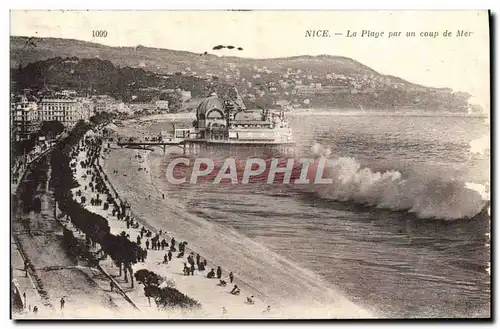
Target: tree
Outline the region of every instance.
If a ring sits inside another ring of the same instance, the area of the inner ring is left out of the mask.
[[[144,293],[148,300],[149,307],[151,305],[150,298],[155,298],[160,295],[160,293],[161,289],[157,286],[156,286],[150,285],[152,286],[145,286],[144,289]],[[157,305],[158,307],[158,302]]]
[[[164,96],[165,100],[168,100],[169,110],[173,111],[177,111],[182,107],[182,103],[183,104],[181,95],[178,93],[169,93]]]
[[[40,197],[39,199],[38,197],[33,200],[33,211],[36,213],[40,213],[41,211],[41,202]]]
[[[64,126],[61,122],[57,121],[43,121],[40,129],[43,134],[44,135],[49,138],[52,139],[64,131]]]
[[[146,269],[142,269],[138,271],[137,271],[134,276],[135,276],[137,282],[144,285],[145,286],[159,286],[164,280],[162,277],[153,272]]]
[[[163,278],[155,273],[146,269],[141,269],[135,273],[135,277],[137,282],[144,285],[144,291],[145,295],[148,299],[148,303],[150,304],[150,298],[158,295],[160,290],[159,285],[163,282]]]
[[[128,283],[128,274],[130,275],[131,287],[134,288],[134,282],[132,265],[137,262],[138,249],[138,245],[128,240],[125,232],[121,232],[120,236],[116,236],[116,241],[115,245],[116,249],[111,251],[112,253],[112,258],[117,262],[123,264],[124,274],[124,280]]]

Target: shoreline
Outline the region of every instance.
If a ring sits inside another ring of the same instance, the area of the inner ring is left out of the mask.
[[[196,310],[191,311],[181,310],[180,313],[170,310],[164,310],[161,312],[148,312],[149,303],[145,305],[145,297],[141,289],[137,286],[132,289],[128,289],[128,294],[141,308],[141,314],[137,314],[134,318],[144,318],[144,316],[152,316],[156,318],[172,317],[181,319],[184,318],[220,318],[214,316],[222,307],[204,309],[200,311]],[[216,280],[209,280],[204,277],[205,271],[202,275],[196,275],[195,278],[183,276],[182,281],[180,277],[174,278],[174,283],[181,286],[180,291],[194,297],[201,302],[203,307],[210,303],[211,297],[206,294],[207,290],[206,284],[211,283],[208,292],[212,294]],[[135,272],[140,269],[148,269],[168,279],[172,279],[172,274],[180,275],[181,264],[185,259],[174,259],[167,265],[162,265],[161,256],[164,252],[156,252],[156,250],[148,249],[148,255],[145,263],[138,263],[133,266]],[[122,230],[131,235],[131,242],[138,234],[139,229],[129,228],[125,228],[125,223],[112,217],[99,207],[93,206],[86,206],[85,208],[103,217],[107,220],[112,233],[119,234]],[[186,279],[189,280],[205,281],[205,287],[200,287],[195,291],[185,284]],[[78,168],[76,178],[79,183],[84,183],[83,170]],[[145,226],[150,228],[152,232],[157,231],[150,225],[136,216],[131,216],[136,222],[142,222]],[[240,312],[239,315],[234,314],[234,308],[232,316],[239,318],[248,317],[248,311]],[[254,304],[249,307],[262,307],[261,303],[257,299]],[[76,160],[81,160],[85,158],[86,154],[80,154]],[[105,183],[112,191],[116,193],[110,182]],[[176,269],[170,268],[172,263],[176,264]],[[85,192],[86,197],[91,197],[90,193]],[[191,251],[188,245],[186,252]],[[80,189],[79,187],[74,189],[75,191]],[[257,318],[256,314],[255,316],[248,318]],[[203,294],[196,294],[201,291]],[[121,196],[117,198],[121,201]],[[164,233],[163,237],[168,236]],[[243,295],[238,297],[243,298]],[[230,315],[225,316],[230,318]]]
[[[402,110],[398,111],[376,110],[371,109],[361,110],[354,108],[337,109],[332,107],[318,108],[298,108],[288,112],[284,112],[289,116],[294,116],[313,115],[318,116],[322,115],[327,116],[354,116],[393,117],[449,117],[458,118],[481,119],[488,119],[489,115],[482,113],[475,113],[471,114],[459,112],[441,111],[443,112],[428,110]],[[123,128],[134,122],[137,122],[143,125],[148,125],[163,122],[170,122],[183,121],[191,119],[196,119],[196,111],[191,112],[169,113],[158,114],[154,114],[136,118],[123,120]]]
[[[215,241],[224,246],[220,253],[211,251],[207,257],[211,262],[222,264],[224,271],[233,266],[235,277],[241,280],[242,287],[246,287],[243,294],[248,295],[247,290],[263,300],[282,311],[278,318],[370,318],[374,316],[371,312],[351,302],[333,287],[325,282],[320,277],[308,270],[302,268],[254,241],[236,232],[231,228],[210,222],[187,212],[181,205],[162,202],[157,196],[161,193],[153,182],[156,180],[154,171],[159,169],[162,156],[155,152],[132,149],[113,149],[105,158],[102,165],[110,183],[119,195],[130,203],[133,214],[149,226],[158,229],[168,227],[167,232],[189,242],[188,249],[200,251],[215,248],[218,243],[206,247],[206,240]],[[144,154],[144,163],[136,163],[133,154]],[[127,176],[134,174],[134,185]],[[113,174],[114,168],[118,169],[119,175]],[[154,195],[150,202],[146,196]],[[147,168],[138,172],[138,167]],[[171,220],[163,220],[160,218],[172,218]],[[230,263],[231,258],[236,266]],[[165,199],[169,199],[168,192]],[[202,242],[204,234],[206,239]],[[174,199],[169,201],[176,203]]]

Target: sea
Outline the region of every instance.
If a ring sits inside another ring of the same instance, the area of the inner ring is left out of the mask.
[[[264,182],[249,184],[196,184],[174,185],[164,182],[164,189],[190,212],[208,221],[231,228],[318,275],[344,293],[350,300],[375,310],[379,316],[400,318],[413,317],[490,317],[490,218],[489,213],[490,155],[488,149],[476,150],[470,146],[489,139],[489,122],[483,118],[459,116],[422,115],[306,113],[289,116],[297,144],[296,156],[320,156],[328,159],[327,175],[333,180],[332,184],[317,186],[269,185]],[[172,122],[156,122],[147,127],[148,134],[172,128]],[[176,126],[190,124],[193,119],[175,122]],[[166,155],[163,164],[171,159]]]

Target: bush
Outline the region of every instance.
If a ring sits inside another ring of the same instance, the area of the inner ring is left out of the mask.
[[[198,308],[202,305],[197,301],[187,296],[174,288],[168,287],[162,287],[158,292],[158,296],[154,297],[158,304],[164,307],[171,307],[192,308]]]
[[[168,307],[193,308],[201,307],[201,304],[197,301],[187,296],[176,289],[174,283],[168,279],[166,282],[166,286],[161,288],[159,287],[165,280],[164,278],[151,271],[145,269],[141,269],[135,273],[136,281],[144,285],[144,293],[146,297],[154,299],[158,307]]]
[[[135,274],[136,281],[144,285],[145,286],[158,286],[163,282],[163,278],[155,273],[146,269],[142,269],[138,271]]]

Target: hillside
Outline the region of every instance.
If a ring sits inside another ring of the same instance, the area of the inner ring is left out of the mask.
[[[105,94],[128,103],[133,102],[149,102],[155,99],[168,99],[170,105],[179,101],[172,98],[178,88],[191,91],[191,97],[204,97],[213,91],[225,96],[229,90],[230,85],[219,81],[209,81],[191,76],[176,74],[169,76],[162,75],[147,71],[141,68],[119,67],[109,61],[96,58],[88,58],[80,59],[76,57],[61,58],[57,57],[31,63],[25,66],[11,69],[11,82],[15,92],[22,92],[23,88],[41,92],[60,91],[67,89],[75,90],[80,95]]]
[[[300,56],[284,58],[264,59],[254,59],[235,57],[220,57],[209,53],[205,55],[182,51],[146,47],[139,45],[135,47],[112,47],[100,44],[71,39],[49,38],[32,38],[11,36],[10,41],[11,67],[16,67],[21,63],[22,65],[55,57],[97,58],[110,61],[117,66],[141,67],[150,71],[162,73],[182,71],[188,66],[205,71],[219,71],[229,67],[230,63],[245,67],[253,67],[253,65],[266,66],[270,69],[278,70],[283,68],[319,70],[334,72],[341,74],[356,73],[360,74],[377,72],[349,58],[323,55],[319,56]],[[35,47],[26,47],[27,39],[33,40]]]
[[[280,103],[288,103],[295,106],[333,108],[357,108],[361,105],[365,108],[378,109],[422,108],[427,109],[465,112],[470,95],[465,93],[455,93],[448,89],[430,88],[414,84],[397,77],[383,75],[364,65],[350,58],[326,55],[316,56],[299,56],[286,58],[256,59],[233,57],[220,57],[209,53],[201,54],[140,46],[134,47],[112,47],[99,44],[69,39],[43,38],[11,37],[10,62],[11,68],[24,67],[29,64],[53,58],[97,59],[120,68],[141,68],[145,72],[155,72],[155,80],[163,75],[174,76],[190,76],[194,83],[181,87],[186,90],[207,90],[200,81],[217,79],[229,85],[236,85],[246,102],[270,106]],[[145,87],[153,85],[158,81],[150,82]],[[118,89],[123,84],[117,83]],[[116,75],[113,79],[120,79]]]

